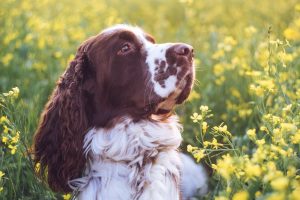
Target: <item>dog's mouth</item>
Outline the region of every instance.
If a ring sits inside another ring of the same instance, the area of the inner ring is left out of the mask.
[[[168,113],[173,109],[176,104],[181,104],[186,100],[190,93],[193,85],[194,75],[193,73],[189,73],[181,80],[179,82],[175,91],[170,94],[167,98],[161,98],[158,104],[157,103],[155,114],[164,114]]]

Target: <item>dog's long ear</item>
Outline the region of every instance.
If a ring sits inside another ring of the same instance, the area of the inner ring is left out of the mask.
[[[83,154],[83,139],[90,125],[89,123],[90,119],[88,98],[86,98],[86,91],[85,87],[86,83],[90,86],[90,75],[86,51],[87,46],[88,48],[88,42],[87,42],[80,46],[74,59],[59,80],[41,116],[40,122],[34,138],[33,151],[35,164],[40,163],[39,175],[44,179],[46,179],[51,189],[58,192],[67,192],[71,191],[68,185],[68,181],[75,178],[80,177],[83,171],[85,163],[85,157]]]

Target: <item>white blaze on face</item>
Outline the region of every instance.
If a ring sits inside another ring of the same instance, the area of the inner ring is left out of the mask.
[[[121,24],[109,28],[104,30],[102,33],[106,34],[110,34],[122,29],[130,31],[135,34],[137,38],[141,41],[143,45],[147,55],[146,60],[146,62],[149,68],[148,70],[151,74],[151,78],[150,79],[153,85],[154,92],[159,96],[163,98],[164,98],[168,97],[171,93],[175,91],[177,86],[176,85],[178,80],[176,74],[174,75],[170,75],[164,79],[160,82],[156,80],[155,81],[155,76],[161,68],[158,63],[165,62],[164,73],[170,66],[167,65],[166,54],[167,49],[171,47],[174,44],[170,43],[158,44],[154,44],[147,40],[144,33],[140,28]]]
[[[145,46],[145,47],[147,54],[146,63],[147,63],[149,67],[149,71],[151,74],[151,80],[153,84],[154,90],[155,93],[161,97],[165,98],[169,96],[176,88],[177,79],[176,75],[172,75],[165,79],[164,81],[164,85],[163,85],[154,79],[155,78],[155,74],[160,68],[159,64],[157,63],[165,62],[166,64],[166,68],[165,66],[164,71],[165,73],[168,67],[166,57],[166,52],[169,47],[173,44],[168,43],[164,44],[153,44],[149,42],[147,42]]]

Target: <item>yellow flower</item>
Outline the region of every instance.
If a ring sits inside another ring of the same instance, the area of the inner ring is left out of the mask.
[[[259,177],[261,175],[262,171],[260,166],[256,164],[254,164],[250,162],[248,162],[245,167],[246,178],[247,177],[249,179],[251,179],[255,177]]]
[[[211,169],[218,170],[218,168],[216,164],[212,164],[211,166],[213,168]]]
[[[187,4],[189,5],[193,3],[193,0],[179,0],[180,3]]]
[[[276,86],[273,79],[267,79],[265,80],[258,80],[257,83],[263,88],[269,91],[273,92],[275,90]]]
[[[296,11],[300,11],[300,4],[298,4],[300,3],[296,4],[295,9]]]
[[[202,120],[202,115],[200,115],[197,113],[193,113],[193,114],[190,118],[192,119],[194,123],[196,123],[200,120]]]
[[[285,112],[291,111],[292,105],[293,104],[291,104],[287,105],[287,106],[283,108],[283,111],[287,111]]]
[[[249,37],[256,33],[257,31],[257,29],[253,26],[249,26],[245,28],[245,32],[248,37]]]
[[[291,123],[281,123],[280,125],[282,130],[288,132],[296,132],[297,130],[297,126]]]
[[[214,149],[219,149],[217,148],[224,145],[219,143],[218,142],[216,138],[215,138],[214,137],[211,143],[211,145],[212,145]]]
[[[8,140],[8,137],[4,136],[2,138],[2,142],[5,144],[7,144]]]
[[[240,109],[238,112],[240,117],[242,118],[246,118],[248,116],[252,113],[252,110],[250,109]]]
[[[251,92],[255,93],[258,97],[262,96],[264,93],[264,89],[260,86],[256,86],[253,84],[251,84],[250,87],[250,92]]]
[[[267,152],[265,148],[263,147],[265,146],[258,146],[257,150],[254,152],[252,160],[253,160],[253,161],[258,163],[263,161],[267,156]]]
[[[249,139],[254,140],[256,139],[256,129],[249,129],[246,134],[248,135]]]
[[[226,189],[226,193],[230,194],[232,192],[232,188],[229,186],[227,186]]]
[[[266,200],[285,200],[285,198],[284,193],[272,193],[271,195],[266,198]]]
[[[37,163],[35,166],[35,172],[37,172],[37,174],[40,170],[40,163]]]
[[[274,115],[272,116],[271,117],[271,121],[273,122],[273,126],[274,125],[278,124],[283,121],[282,118],[279,117]]]
[[[68,200],[71,199],[71,194],[66,194],[62,195],[64,200]]]
[[[213,66],[213,70],[215,75],[218,76],[222,75],[224,73],[225,69],[224,65],[219,63],[217,63],[217,64]]]
[[[217,168],[216,166],[217,171],[221,176],[227,180],[229,180],[231,175],[235,170],[235,165],[232,157],[228,154],[222,156],[222,159],[221,159],[217,161]]]
[[[9,130],[9,128],[5,125],[2,127],[4,128],[3,133],[8,134]]]
[[[193,155],[197,162],[198,162],[203,158],[205,157],[205,150],[200,150],[196,151]]]
[[[263,180],[264,182],[268,182],[278,177],[281,177],[283,175],[282,172],[277,170],[275,162],[270,161],[265,164],[265,169],[266,167],[265,171],[268,173],[264,175]]]
[[[228,200],[228,198],[223,196],[218,196],[217,198],[216,196],[214,200]]]
[[[241,191],[235,194],[234,195],[232,199],[233,200],[248,200],[249,199],[249,195],[247,191]]]
[[[265,126],[261,126],[260,129],[262,131],[269,133],[268,128]]]
[[[3,93],[4,96],[9,97],[7,96],[12,96],[13,94],[12,90],[11,92],[10,90],[8,93]]]
[[[231,88],[230,91],[233,97],[237,97],[235,98],[240,99],[241,98],[241,94],[240,93],[237,89],[233,88]]]
[[[291,62],[292,60],[293,62],[294,56],[295,55],[287,53],[284,51],[282,51],[277,54],[281,62],[283,67],[287,67],[287,64]]]
[[[256,140],[256,144],[260,146],[260,145],[264,145],[265,144],[265,140],[263,139],[259,140]]]
[[[298,130],[296,134],[291,136],[290,139],[293,144],[300,144],[300,130]]]
[[[235,174],[238,179],[242,179],[240,178],[243,177],[245,174],[245,172],[241,171],[237,171]]]
[[[258,190],[255,194],[256,199],[257,198],[261,196],[261,192],[259,191]]]
[[[274,130],[273,128],[273,135],[276,136],[282,137],[282,134],[279,128],[275,128]]]
[[[222,49],[220,49],[216,51],[212,56],[213,59],[218,59],[224,56],[225,54],[224,50]]]
[[[288,187],[289,181],[290,180],[286,177],[279,177],[277,178],[272,181],[271,180],[271,185],[273,189],[278,190],[284,190]]]
[[[257,77],[261,76],[262,72],[261,71],[257,71],[253,70],[254,71],[247,71],[245,74],[249,76]]]
[[[202,122],[202,132],[205,134],[207,130],[208,127],[207,122]]]
[[[17,33],[16,32],[12,32],[12,33],[6,35],[6,36],[3,41],[3,42],[6,46],[8,44],[17,37]]]
[[[201,112],[207,112],[208,110],[208,106],[205,106],[201,105],[200,108]]]
[[[4,172],[0,171],[0,181],[1,179],[5,174]]]
[[[62,56],[62,52],[58,51],[54,53],[54,57],[57,58],[61,58]]]
[[[232,135],[231,134],[227,129],[227,125],[223,125],[225,126],[220,126],[219,129],[219,131],[226,134],[231,137]]]
[[[294,150],[292,148],[288,148],[288,150],[286,152],[286,156],[289,157],[293,156],[294,154]]]
[[[197,149],[199,148],[195,147],[194,147],[190,145],[187,145],[187,152],[192,152]]]
[[[11,90],[7,93],[3,93],[4,96],[8,97],[12,97],[17,98],[19,94],[19,88],[17,87],[13,87],[15,88],[11,88],[13,89]]]
[[[291,192],[290,200],[298,200],[300,195],[300,188],[295,188],[297,189],[293,190],[292,194]]]
[[[219,78],[215,80],[215,83],[218,85],[222,85],[224,83],[226,78],[224,77],[226,76],[223,76],[219,77]]]
[[[217,127],[218,126],[214,126],[213,129],[215,132],[224,133],[229,136],[231,137],[232,135],[231,134],[227,129],[227,125],[222,125],[223,123],[221,125]]]
[[[14,155],[16,153],[17,147],[17,146],[10,145],[8,146],[11,150],[11,154]]]
[[[5,123],[9,123],[9,121],[7,117],[8,116],[2,116],[0,119],[0,124]]]
[[[20,132],[18,131],[17,130],[16,134],[11,140],[12,143],[17,143],[19,140],[20,135],[19,137]]]
[[[4,66],[8,66],[13,58],[13,54],[12,53],[9,53],[5,54],[2,58],[2,60],[1,60]]]
[[[288,168],[287,175],[288,177],[292,177],[295,176],[297,171],[295,167],[293,166],[289,166]]]
[[[299,31],[293,28],[288,28],[284,30],[284,36],[285,36],[287,40],[298,40],[300,38],[300,34]]]
[[[237,45],[237,41],[232,37],[231,36],[227,36],[226,38],[225,36],[224,42],[225,44],[233,46]]]
[[[223,125],[225,126],[220,126],[219,129],[220,132],[225,132],[223,133],[227,132],[227,125]]]
[[[12,90],[14,95],[13,96],[17,98],[19,94],[19,92],[20,92],[18,87],[16,87],[12,88]]]
[[[208,147],[211,143],[209,141],[205,141],[203,142],[204,148]]]

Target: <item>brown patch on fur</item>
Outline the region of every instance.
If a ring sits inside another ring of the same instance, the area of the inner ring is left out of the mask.
[[[166,66],[166,60],[165,62],[164,60],[160,62],[160,68],[164,70]]]
[[[87,103],[85,97],[84,85],[82,84],[85,80],[85,75],[88,69],[84,68],[86,64],[84,49],[88,43],[86,43],[79,48],[75,58],[70,64],[70,66],[59,80],[57,85],[43,111],[39,125],[34,138],[34,144],[33,148],[34,152],[34,158],[35,164],[40,163],[41,167],[39,173],[40,177],[47,179],[48,183],[52,190],[60,192],[68,192],[72,191],[67,184],[68,180],[79,177],[86,162],[82,149],[84,136],[90,125],[91,115],[85,108]]]

